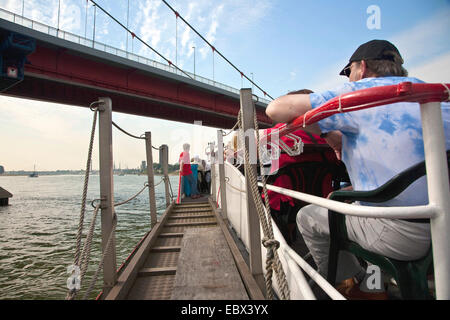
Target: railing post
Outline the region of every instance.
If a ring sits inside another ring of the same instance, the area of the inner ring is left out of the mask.
[[[168,146],[164,144],[160,146],[160,163],[162,167],[163,171],[165,187],[166,208],[170,205],[171,201],[169,191],[169,186],[168,165]]]
[[[216,191],[217,193],[216,186],[216,167],[215,169],[216,157],[214,148],[214,144],[212,141],[210,144],[209,142],[210,152],[211,172],[210,171],[211,179],[211,194],[213,202],[215,202],[217,201],[216,196]]]
[[[251,272],[262,291],[265,292],[265,284],[262,266],[261,246],[260,223],[255,200],[252,196],[250,176],[250,172],[251,170],[256,178],[257,174],[257,155],[253,153],[257,152],[256,147],[254,121],[255,108],[252,99],[252,94],[251,89],[240,89],[240,100],[242,115],[242,127],[245,140],[245,150],[249,150],[250,156],[250,163],[246,164],[245,168],[246,186],[247,213],[248,215],[248,225],[250,265]]]
[[[437,215],[431,219],[431,225],[432,243],[434,267],[436,292],[436,298],[440,300],[450,300],[450,256],[448,246],[450,242],[450,206],[448,174],[448,168],[446,155],[445,138],[440,103],[427,103],[421,105],[421,114],[427,179],[429,203],[437,208]]]
[[[153,228],[157,221],[156,201],[155,192],[154,179],[153,162],[152,151],[151,132],[145,132],[146,151],[147,167],[148,185],[149,195],[150,217],[151,227]]]
[[[112,235],[109,251],[107,248],[108,239],[113,231],[115,215],[114,207],[113,168],[112,133],[112,103],[110,98],[99,98],[100,103],[99,108],[99,159],[100,181],[101,211],[102,250],[103,254],[108,250],[108,254],[106,254],[103,267],[103,293],[106,295],[115,284],[117,278],[116,271],[116,255],[115,234]]]
[[[219,173],[220,199],[221,197],[221,207],[222,217],[227,220],[227,213],[226,190],[225,172],[224,163],[224,152],[223,137],[223,133],[222,129],[217,131],[218,141],[218,150],[217,155],[216,157],[218,161]]]

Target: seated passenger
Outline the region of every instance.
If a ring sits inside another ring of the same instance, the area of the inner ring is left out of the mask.
[[[301,139],[304,145],[304,149],[302,153],[297,156],[291,156],[285,152],[281,153],[277,163],[272,161],[271,173],[268,177],[267,183],[276,186],[323,197],[327,197],[329,193],[333,190],[333,181],[338,182],[348,181],[345,170],[345,166],[337,159],[335,154],[331,148],[327,145],[325,140],[317,135],[309,133],[303,130],[298,130],[292,133]],[[272,217],[289,245],[291,245],[296,238],[296,217],[298,210],[308,203],[268,190],[268,194]],[[263,134],[268,135],[275,130],[285,126],[285,123],[279,123],[272,128],[264,130]],[[295,143],[292,139],[285,137],[280,138],[288,147],[292,147]],[[288,93],[291,94],[307,94],[312,93],[312,90],[304,89]],[[278,173],[273,174],[276,169]]]
[[[315,134],[328,133],[326,139],[346,165],[353,188],[362,191],[372,190],[380,186],[397,174],[424,160],[424,152],[419,104],[405,102],[346,113],[338,113],[304,129]],[[288,122],[333,98],[345,93],[372,87],[398,84],[407,81],[415,83],[422,83],[419,79],[407,77],[407,72],[402,66],[403,60],[397,48],[390,42],[383,40],[374,40],[363,44],[356,50],[340,74],[349,77],[350,82],[332,90],[319,93],[288,95],[277,98],[269,104],[266,110],[267,115],[275,121]],[[376,218],[366,218],[354,216],[346,216],[346,225],[349,239],[357,243],[367,250],[392,258],[405,261],[423,258],[430,246],[430,221]],[[309,205],[300,210],[297,217],[297,225],[308,246],[320,273],[326,277],[328,266],[329,237],[328,210],[315,205]],[[364,273],[355,257],[343,251],[339,261],[337,280],[343,280],[360,274],[359,281],[361,285],[341,289],[346,297],[361,296],[368,290],[365,286]],[[428,203],[426,180],[424,176],[392,200],[376,205],[387,206],[400,206],[423,205]],[[450,150],[450,105],[442,102],[441,107],[446,139],[446,148]]]

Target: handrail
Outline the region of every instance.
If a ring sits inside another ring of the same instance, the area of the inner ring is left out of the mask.
[[[314,300],[315,297],[309,285],[302,274],[298,272],[298,268],[302,270],[331,298],[335,300],[345,300],[345,297],[339,292],[316,270],[312,267],[289,246],[280,232],[276,223],[275,223],[271,217],[273,224],[273,228],[278,240],[280,243],[280,247],[290,260],[287,259],[287,265],[296,281],[300,284],[300,290],[305,298],[309,300]]]
[[[437,214],[437,207],[431,204],[418,206],[396,207],[368,206],[362,206],[340,202],[292,190],[267,184],[266,183],[267,189],[290,197],[327,208],[340,213],[353,216],[377,218],[404,219],[405,218],[434,218]],[[259,186],[262,186],[262,183],[258,183]]]
[[[298,285],[298,289],[303,297],[305,299],[312,300],[316,299],[311,289],[309,284],[305,279],[302,271],[306,273],[330,298],[339,300],[346,299],[332,286],[313,268],[287,244],[277,226],[271,217],[274,234],[276,238],[280,243],[279,253],[282,259],[285,263],[286,270],[289,270],[291,279]],[[235,216],[231,211],[229,217],[229,222],[233,227],[239,238],[241,238],[246,249],[249,250],[248,243],[248,234],[245,233],[246,228],[242,226],[242,216]],[[242,174],[231,164],[225,161],[225,166],[227,170],[227,176],[234,176],[239,173],[240,183],[245,185],[245,180]],[[226,185],[234,189],[230,182],[226,182]],[[235,188],[239,194],[243,195],[244,193]],[[233,196],[231,192],[229,196]],[[235,197],[232,201],[236,201]]]
[[[339,113],[354,111],[389,104],[401,102],[416,102],[422,104],[433,102],[439,102],[450,101],[450,84],[438,83],[419,83],[404,82],[394,85],[381,86],[364,89],[343,94],[328,101],[322,105],[309,111],[295,119],[280,129],[278,133],[280,137],[284,136],[299,129],[333,115]]]

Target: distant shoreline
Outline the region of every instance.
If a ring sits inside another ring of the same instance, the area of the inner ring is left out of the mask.
[[[40,176],[44,176],[65,175],[80,175],[84,176],[85,172],[84,171],[58,172],[53,171],[47,172],[35,172]],[[31,172],[6,172],[2,174],[0,174],[0,177],[5,176],[12,177],[10,176],[15,176],[19,177],[24,176],[29,176],[29,175],[34,172],[29,171]],[[146,176],[146,173],[123,173],[124,176],[129,175],[139,175]],[[168,175],[171,176],[178,176],[178,172],[169,172]],[[95,172],[91,172],[91,175],[99,175],[99,171],[93,171]],[[161,176],[164,174],[160,173],[154,173],[154,176]],[[117,173],[114,173],[114,176],[118,176],[121,174]]]

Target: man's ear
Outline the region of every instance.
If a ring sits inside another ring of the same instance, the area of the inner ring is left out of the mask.
[[[361,59],[360,66],[359,70],[361,78],[360,79],[366,78],[370,76],[370,73],[367,67],[366,61]]]

